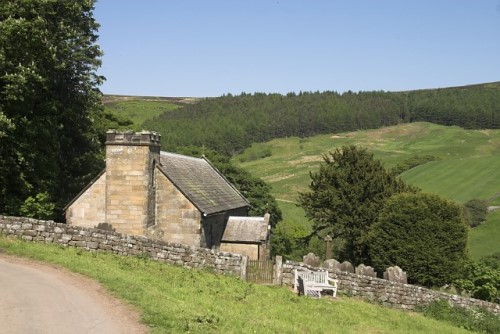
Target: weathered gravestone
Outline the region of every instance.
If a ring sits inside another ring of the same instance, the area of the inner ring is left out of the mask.
[[[344,272],[353,273],[355,272],[354,269],[353,265],[349,262],[347,261],[345,261],[341,263],[340,267],[340,271]]]
[[[340,272],[340,262],[334,259],[328,259],[323,262],[322,267],[328,270],[329,271],[336,272]]]
[[[356,267],[355,272],[356,274],[365,276],[376,277],[377,275],[373,268],[370,266],[365,266],[364,264],[360,264],[360,265]]]
[[[313,253],[311,252],[304,256],[303,257],[303,263],[313,267],[319,267],[321,262],[320,258]]]
[[[393,266],[395,267],[391,267],[387,268],[383,275],[384,279],[388,280],[392,282],[397,282],[407,284],[407,274],[398,266]]]

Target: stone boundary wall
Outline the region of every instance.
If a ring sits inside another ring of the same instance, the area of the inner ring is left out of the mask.
[[[494,314],[500,315],[500,304],[492,303],[481,300],[454,295],[413,285],[394,282],[374,277],[364,276],[346,272],[334,272],[328,269],[329,277],[334,279],[338,279],[338,292],[350,296],[357,296],[369,301],[382,304],[392,308],[404,310],[414,310],[417,305],[423,305],[428,304],[436,300],[445,300],[455,307],[476,307],[485,309]],[[316,271],[326,271],[324,268],[311,267],[302,263],[287,261],[283,264],[282,273],[282,284],[292,288],[294,284],[294,269],[302,270],[305,268]]]
[[[15,237],[31,242],[52,243],[96,252],[103,251],[125,256],[133,256],[147,254],[152,259],[161,262],[194,268],[211,268],[219,274],[231,275],[245,279],[246,271],[247,257],[242,255],[224,252],[217,252],[213,250],[154,240],[141,236],[132,236],[105,230],[80,227],[49,221],[38,220],[30,218],[3,216],[0,215],[0,235]]]

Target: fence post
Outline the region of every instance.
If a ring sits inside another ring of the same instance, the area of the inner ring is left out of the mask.
[[[275,260],[273,275],[273,284],[276,285],[280,285],[281,287],[282,281],[282,256],[277,256],[276,255]]]

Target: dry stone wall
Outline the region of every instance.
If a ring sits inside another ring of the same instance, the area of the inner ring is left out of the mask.
[[[20,238],[26,241],[48,243],[53,243],[95,252],[103,251],[125,256],[147,255],[152,259],[166,263],[195,268],[213,268],[217,273],[233,275],[244,279],[246,274],[246,266],[247,258],[239,254],[223,252],[217,252],[213,250],[154,240],[139,236],[132,236],[105,230],[86,228],[49,221],[45,221],[28,218],[0,216],[0,234]]]
[[[47,221],[18,217],[0,216],[0,234],[9,237],[17,237],[26,241],[59,244],[69,247],[74,247],[93,252],[108,252],[125,256],[134,256],[147,254],[152,259],[166,263],[195,268],[212,268],[216,273],[233,275],[245,279],[246,271],[247,257],[242,255],[224,252],[217,252],[213,250],[154,240],[139,236],[131,236],[106,230],[87,228]],[[339,280],[339,293],[352,296],[356,296],[397,309],[412,310],[418,305],[427,304],[436,300],[446,300],[456,307],[480,307],[500,316],[500,305],[476,299],[453,295],[416,286],[338,270],[332,268],[328,269],[309,266],[303,263],[297,263],[288,261],[282,265],[280,260],[275,266],[280,268],[274,278],[275,283],[293,287],[295,269],[328,270],[331,277]]]
[[[417,305],[423,305],[428,304],[436,300],[446,300],[452,305],[458,307],[476,307],[483,308],[495,314],[500,315],[500,304],[492,303],[476,299],[447,294],[447,293],[436,291],[413,285],[390,281],[374,277],[360,275],[344,271],[340,272],[329,269],[329,276],[334,279],[339,279],[338,292],[350,296],[355,296],[393,308],[405,310],[414,310]],[[287,261],[283,266],[282,271],[282,284],[293,288],[294,280],[294,269],[302,270],[307,269],[316,271],[327,270],[323,268],[313,267],[304,264]]]

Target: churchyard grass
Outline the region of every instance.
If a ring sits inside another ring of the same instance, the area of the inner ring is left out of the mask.
[[[421,314],[397,311],[344,296],[334,300],[326,298],[319,300],[296,296],[286,288],[262,286],[246,283],[237,278],[218,275],[206,271],[190,269],[158,263],[143,257],[125,257],[104,253],[91,253],[69,247],[30,243],[0,236],[0,251],[6,254],[25,257],[58,265],[96,280],[114,295],[134,305],[142,314],[142,321],[150,327],[153,333],[179,333],[183,332],[198,333],[467,333],[467,331],[449,324],[425,317]]]

